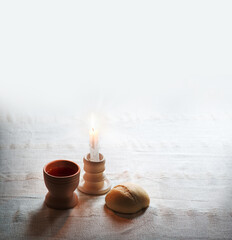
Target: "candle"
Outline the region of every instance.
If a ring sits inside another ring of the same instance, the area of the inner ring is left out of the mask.
[[[90,149],[90,161],[95,161],[95,162],[99,161],[99,151],[98,136],[98,132],[92,127],[89,133],[89,139],[90,143],[89,141]]]

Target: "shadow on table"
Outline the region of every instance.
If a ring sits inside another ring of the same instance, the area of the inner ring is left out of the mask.
[[[106,203],[104,206],[104,211],[109,215],[116,221],[122,221],[123,219],[127,220],[131,220],[135,218],[137,218],[141,216],[146,212],[147,208],[145,208],[133,214],[126,214],[120,213],[113,211],[106,206]]]
[[[57,210],[48,208],[44,202],[43,205],[38,209],[30,214],[29,219],[28,227],[26,233],[27,235],[32,236],[46,236],[44,235],[50,236],[54,236],[58,231],[62,229],[62,228],[65,224],[70,214],[70,210]]]

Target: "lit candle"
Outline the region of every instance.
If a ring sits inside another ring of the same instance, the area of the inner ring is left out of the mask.
[[[93,128],[92,127],[89,133],[89,135],[90,139],[89,137],[90,144],[89,142],[90,148],[90,161],[97,161],[95,162],[99,161],[99,151],[98,136],[98,132]]]

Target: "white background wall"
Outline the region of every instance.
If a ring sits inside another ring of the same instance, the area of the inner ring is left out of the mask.
[[[144,115],[154,113],[168,114],[231,113],[232,63],[232,1],[53,1],[0,1],[0,103],[1,113],[6,112],[44,116],[49,115],[79,115],[83,112],[87,116],[92,112],[106,114],[120,115],[126,112],[131,112]]]

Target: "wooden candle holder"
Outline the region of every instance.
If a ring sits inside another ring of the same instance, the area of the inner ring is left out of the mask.
[[[109,180],[107,178],[104,172],[105,168],[105,160],[104,156],[100,153],[99,154],[99,162],[90,161],[90,153],[83,157],[84,167],[85,174],[84,172],[83,178],[78,188],[81,192],[88,194],[97,195],[101,195],[107,193],[111,188],[111,184]]]

